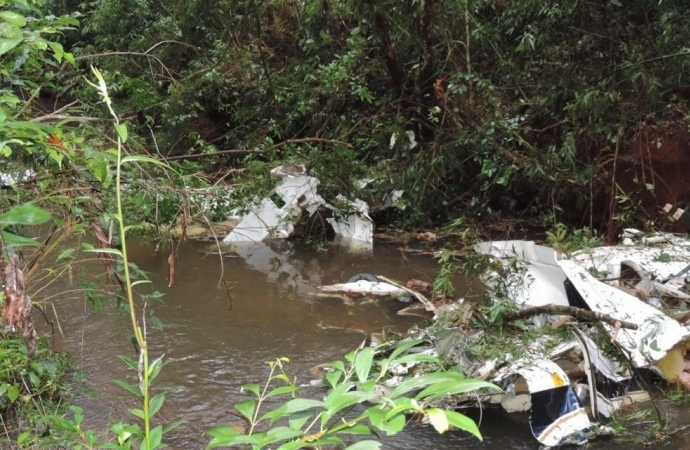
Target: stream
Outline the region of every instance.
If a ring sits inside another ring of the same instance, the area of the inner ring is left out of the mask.
[[[315,285],[343,282],[356,273],[369,272],[404,281],[410,278],[432,281],[437,269],[436,261],[427,256],[404,253],[392,246],[377,246],[373,255],[349,255],[332,248],[325,252],[294,248],[290,242],[280,243],[278,249],[259,244],[243,257],[213,254],[212,243],[188,242],[180,246],[174,285],[168,288],[167,253],[156,254],[150,246],[130,245],[130,259],[149,274],[155,289],[165,294],[162,299],[152,301],[148,307],[164,325],[158,330],[148,323],[148,337],[151,359],[163,355],[167,364],[153,384],[154,393],[163,388],[179,387],[179,391],[169,394],[158,418],[166,423],[181,419],[187,421],[163,439],[173,449],[203,449],[211,438],[204,431],[214,426],[241,422],[230,413],[234,403],[249,398],[239,391],[241,385],[252,382],[263,383],[268,373],[266,362],[281,357],[291,358],[285,370],[302,385],[320,376],[313,371],[317,365],[337,359],[358,346],[367,334],[386,330],[403,332],[424,319],[417,317],[396,315],[407,304],[390,300],[359,302],[349,306],[339,299],[314,297]],[[52,299],[63,334],[55,333],[56,348],[71,353],[84,378],[73,401],[84,408],[86,426],[104,431],[111,422],[134,420],[126,410],[135,406],[135,398],[111,381],[118,378],[136,384],[134,375],[117,355],[135,358],[134,349],[126,335],[130,328],[129,315],[109,304],[97,312],[74,286],[52,286],[65,293]],[[509,415],[496,410],[470,414],[479,424],[485,441],[481,442],[465,433],[455,432],[439,435],[430,426],[411,424],[401,435],[380,437],[386,449],[538,449],[540,444],[531,435],[526,415]],[[595,448],[631,449],[630,445],[613,445],[609,442]],[[307,387],[304,395],[323,396],[322,391]],[[686,448],[690,443],[676,441],[672,448]],[[94,274],[103,268],[92,263]]]

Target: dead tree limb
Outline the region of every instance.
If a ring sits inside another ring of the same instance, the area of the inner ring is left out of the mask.
[[[352,148],[352,145],[345,142],[336,140],[312,137],[308,138],[292,139],[287,140],[263,149],[238,149],[222,150],[211,153],[205,153],[186,155],[173,156],[164,158],[167,161],[196,159],[200,158],[231,154],[244,154],[265,153],[287,145],[314,142],[319,143],[336,144],[343,145]]]
[[[386,283],[390,284],[411,294],[424,305],[426,311],[435,311],[436,309],[432,302],[430,301],[423,295],[418,292],[408,288],[400,284],[385,277],[380,275],[376,275],[377,279]]]
[[[614,327],[619,326],[626,329],[637,330],[639,326],[630,322],[619,320],[609,315],[576,307],[559,305],[546,305],[542,306],[524,309],[505,315],[504,320],[509,322],[524,318],[542,314],[555,314],[568,315],[582,319],[604,322]]]

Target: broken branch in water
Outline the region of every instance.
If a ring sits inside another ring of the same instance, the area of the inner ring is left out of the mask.
[[[424,305],[426,311],[435,311],[436,309],[432,302],[430,301],[424,296],[418,292],[410,289],[400,284],[385,277],[380,275],[376,275],[377,279],[386,283],[388,283],[394,286],[411,294]]]
[[[509,322],[524,318],[542,314],[555,314],[568,315],[582,319],[604,322],[614,327],[619,327],[633,330],[637,330],[638,326],[633,323],[617,319],[605,314],[571,306],[555,305],[545,305],[524,309],[505,315],[504,320]]]

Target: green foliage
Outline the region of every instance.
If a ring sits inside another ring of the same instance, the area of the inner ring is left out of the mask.
[[[615,220],[629,224],[648,221],[640,204],[649,187],[614,194],[602,179],[613,170],[615,145],[628,154],[642,123],[684,122],[689,110],[682,80],[690,64],[687,48],[689,29],[683,23],[690,10],[683,2],[639,2],[623,7],[614,2],[567,4],[473,0],[465,2],[338,2],[233,1],[209,2],[177,0],[160,4],[138,0],[45,3],[46,8],[84,13],[82,35],[71,34],[64,40],[73,43],[76,62],[98,60],[115,106],[125,116],[138,116],[129,132],[164,156],[203,153],[201,168],[237,167],[297,160],[310,163],[328,191],[352,190],[353,179],[379,177],[383,168],[396,188],[404,189],[406,211],[392,218],[404,226],[444,222],[460,215],[490,219],[496,212],[550,217],[552,222],[581,226],[582,217],[590,216],[590,227],[610,218],[597,214],[593,206],[614,196],[621,203]],[[72,72],[57,74],[56,90],[89,99],[87,88]],[[351,147],[318,144],[303,147],[271,146],[289,139],[315,136],[348,143]],[[232,182],[246,184],[244,192],[264,183],[237,172]],[[21,18],[8,15],[7,25],[23,30]],[[93,161],[94,171],[103,176],[103,164]],[[414,145],[400,138],[409,132],[414,136]],[[238,153],[209,156],[231,148]]]
[[[7,229],[11,227],[39,225],[49,221],[52,215],[47,211],[27,203],[19,206],[14,207],[0,215],[0,230],[2,241],[6,245],[10,246],[23,245],[40,245],[35,239],[26,238],[11,232]]]
[[[466,378],[461,373],[436,369],[408,379],[388,393],[378,384],[387,377],[390,368],[412,362],[442,366],[437,358],[418,353],[404,353],[420,341],[409,341],[394,348],[384,357],[377,359],[374,349],[366,347],[345,356],[345,361],[332,362],[323,380],[329,389],[322,400],[297,397],[298,387],[289,377],[283,368],[288,359],[280,358],[268,363],[271,370],[265,385],[249,384],[242,387],[255,398],[237,403],[233,406],[247,424],[244,432],[236,427],[222,426],[209,430],[212,439],[207,448],[213,448],[238,445],[248,445],[257,450],[264,448],[294,449],[332,444],[346,445],[343,437],[347,435],[376,435],[376,430],[391,435],[399,433],[407,423],[406,415],[424,415],[440,434],[453,428],[469,432],[481,440],[481,435],[475,423],[464,415],[455,411],[433,407],[434,401],[448,396],[459,395],[482,389],[499,389],[490,383]],[[273,397],[289,397],[279,407],[264,412],[266,400]],[[367,440],[351,445],[348,449],[381,448],[377,441]],[[367,405],[363,411],[356,405]]]
[[[564,253],[568,258],[574,251],[588,249],[603,245],[603,241],[601,237],[596,236],[590,229],[586,228],[576,229],[569,231],[568,227],[561,223],[555,225],[552,231],[546,231],[547,242],[555,251]]]
[[[9,412],[16,408],[29,408],[45,403],[56,404],[60,402],[66,390],[65,377],[70,366],[69,361],[66,357],[52,353],[43,341],[33,358],[29,358],[27,348],[22,338],[1,337],[0,342],[0,407],[3,417],[10,417]]]

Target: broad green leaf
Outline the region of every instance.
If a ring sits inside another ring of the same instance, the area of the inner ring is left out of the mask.
[[[412,354],[405,355],[393,361],[391,361],[391,365],[405,364],[413,362],[426,362],[435,363],[441,366],[441,362],[438,357],[419,353],[414,353]]]
[[[2,231],[2,236],[5,244],[10,245],[40,245],[40,243],[34,239],[23,237],[7,231]]]
[[[302,429],[306,422],[312,418],[316,413],[313,411],[301,411],[303,412],[291,414],[288,420],[289,420],[289,427],[295,429]]]
[[[441,434],[449,430],[449,423],[447,417],[445,413],[442,409],[436,408],[429,408],[426,412],[428,418],[430,422],[437,432]]]
[[[466,431],[472,434],[480,440],[483,440],[482,436],[475,422],[471,419],[463,414],[459,413],[455,411],[445,411],[447,418],[449,424],[456,428],[460,430]]]
[[[324,403],[317,400],[300,398],[296,398],[289,401],[277,408],[264,414],[259,420],[270,419],[270,423],[272,424],[279,419],[301,411],[305,411],[316,408],[324,408]]]
[[[260,438],[258,443],[259,447],[265,446],[271,444],[303,436],[304,434],[302,431],[289,428],[290,427],[278,426],[280,427],[271,428]]]
[[[343,362],[341,361],[335,361],[330,364],[330,365],[332,368],[336,370],[344,373],[346,370]]]
[[[76,250],[73,248],[68,248],[60,253],[56,259],[56,262],[69,258],[74,254]]]
[[[126,124],[122,123],[118,124],[116,124],[115,127],[117,133],[123,144],[127,141],[128,133],[127,129]]]
[[[114,383],[131,393],[138,397],[142,396],[140,389],[130,384],[120,380],[113,380]]]
[[[159,425],[154,428],[150,430],[150,434],[151,446],[149,450],[155,450],[159,448],[160,448],[162,440],[162,425]]]
[[[0,216],[0,226],[17,225],[33,225],[42,224],[50,220],[51,216],[50,212],[30,204],[25,204],[17,207],[14,207]]]
[[[464,393],[484,388],[487,388],[495,390],[499,390],[501,389],[491,383],[482,380],[470,379],[462,379],[458,380],[447,380],[438,382],[431,385],[426,388],[415,397],[419,399],[432,400],[442,397]]]
[[[388,420],[379,423],[376,427],[385,432],[390,436],[399,433],[404,428],[406,421],[406,417],[402,414],[398,414],[400,415],[395,416]]]
[[[360,382],[363,382],[367,380],[373,362],[374,350],[370,347],[365,347],[358,352],[355,358],[354,364],[355,366],[355,371]]]
[[[130,368],[134,370],[138,370],[138,362],[128,357],[124,356],[118,356],[121,360],[127,364]]]
[[[431,372],[433,373],[428,373],[415,378],[409,379],[400,384],[390,395],[390,398],[395,398],[414,390],[421,389],[432,384],[448,381],[467,381],[468,379],[458,372]]]
[[[241,434],[235,429],[230,427],[224,426],[222,427],[216,427],[208,430],[208,432],[213,438],[209,444],[205,449],[210,449],[223,446],[227,446],[231,444],[235,438]]]
[[[149,413],[150,417],[152,417],[159,411],[163,404],[165,400],[165,393],[160,393],[156,395],[150,400],[149,407]]]
[[[29,378],[32,384],[35,388],[39,387],[41,385],[41,381],[39,377],[33,372],[29,372]]]
[[[236,410],[240,412],[243,416],[251,421],[254,415],[256,406],[256,402],[253,400],[248,400],[242,402],[236,403],[234,406]]]
[[[407,350],[424,342],[424,341],[419,339],[405,342],[397,346],[390,355],[389,358],[391,360],[395,359],[399,355],[403,353]]]
[[[344,450],[378,450],[382,448],[382,443],[377,441],[369,440],[361,441],[349,446]]]
[[[129,412],[136,417],[142,420],[145,420],[144,410],[136,408],[131,408],[133,409],[129,409]]]
[[[21,38],[8,39],[10,38],[0,38],[0,56],[10,51],[18,45],[18,44],[22,42]]]
[[[287,394],[291,394],[295,392],[300,389],[296,386],[291,385],[287,385],[285,386],[280,386],[274,389],[267,393],[265,397],[267,398],[280,395]]]
[[[90,157],[86,158],[85,163],[90,174],[105,187],[108,187],[112,182],[111,178],[112,178],[109,168],[107,158],[103,154],[97,153],[93,153]]]
[[[24,448],[24,446],[30,444],[28,443],[32,442],[33,437],[33,433],[30,431],[24,431],[17,437],[16,442],[20,447]]]
[[[170,431],[187,422],[184,420],[178,420],[172,422],[168,424],[163,427],[163,434],[165,434]]]
[[[19,396],[19,388],[15,385],[9,385],[7,389],[7,396],[11,403],[15,402]]]
[[[18,27],[23,27],[26,25],[26,21],[25,17],[18,13],[11,11],[0,11],[0,18],[6,22]]]
[[[335,387],[342,376],[344,372],[338,371],[330,371],[325,374],[326,381],[328,382],[331,387]]]
[[[56,61],[61,62],[64,54],[64,50],[62,45],[60,43],[54,42],[48,42],[48,44],[53,51],[54,55],[53,55],[56,60]]]
[[[9,23],[5,22],[0,22],[0,37],[6,39],[23,39],[24,34],[21,28]]]
[[[258,396],[260,395],[260,388],[258,384],[251,383],[249,384],[243,385],[241,389],[243,391],[248,391]]]

